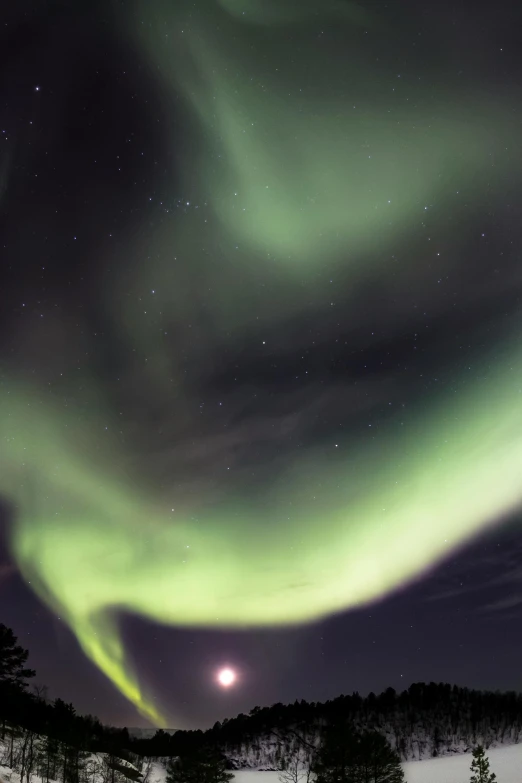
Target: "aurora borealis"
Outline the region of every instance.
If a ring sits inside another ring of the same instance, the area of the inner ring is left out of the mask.
[[[0,185],[7,256],[0,398],[0,490],[10,512],[7,549],[30,590],[69,627],[85,654],[148,721],[161,726],[184,722],[183,705],[159,700],[125,641],[122,615],[181,630],[202,629],[231,633],[248,629],[294,628],[379,601],[420,579],[452,553],[518,511],[522,501],[522,340],[518,301],[520,231],[516,217],[521,157],[518,140],[522,112],[516,101],[515,65],[498,65],[511,22],[500,13],[485,56],[454,9],[432,5],[392,11],[376,3],[213,0],[195,3],[139,0],[76,11],[57,5],[54,33],[37,13],[33,24],[42,31],[29,65],[12,50],[11,76],[4,77],[8,106]],[[41,49],[62,53],[36,75]],[[105,62],[92,52],[89,35],[106,47]],[[14,42],[27,33],[13,17]]]

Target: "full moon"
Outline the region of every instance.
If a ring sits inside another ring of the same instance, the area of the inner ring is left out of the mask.
[[[228,668],[224,668],[219,671],[217,677],[218,682],[224,687],[229,687],[235,682],[236,678],[236,674],[232,669]]]

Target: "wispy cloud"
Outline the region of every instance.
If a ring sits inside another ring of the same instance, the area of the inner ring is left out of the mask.
[[[496,600],[492,601],[481,607],[480,611],[485,612],[493,612],[502,611],[518,607],[522,607],[522,592],[514,593],[510,595],[502,597]]]
[[[511,610],[522,610],[522,542],[519,536],[501,544],[494,545],[482,543],[473,547],[451,566],[434,575],[433,588],[426,598],[428,602],[461,600],[465,598],[477,605],[469,610],[480,614],[505,613]]]

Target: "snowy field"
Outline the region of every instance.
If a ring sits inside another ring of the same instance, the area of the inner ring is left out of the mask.
[[[418,761],[405,762],[403,766],[405,773],[406,783],[468,783],[470,775],[471,754],[459,754],[454,756]],[[491,771],[496,773],[498,783],[522,783],[522,744],[501,748],[489,749],[487,753],[490,763]],[[279,783],[278,773],[253,770],[239,770],[234,773],[234,783]],[[150,783],[165,783],[166,771],[164,767],[154,763],[150,778]],[[4,767],[0,767],[0,781],[5,781],[11,783],[19,783],[19,776]],[[32,776],[32,783],[40,783],[39,778]]]
[[[444,757],[420,761],[410,761],[403,764],[406,783],[468,783],[471,775],[470,768],[472,758],[471,754],[459,754],[451,757]],[[490,761],[490,768],[497,776],[497,783],[522,783],[522,744],[488,750],[487,755]],[[252,770],[240,770],[235,773],[235,783],[278,783],[278,772],[260,772]]]
[[[455,756],[403,763],[407,783],[467,783],[471,777],[470,767],[472,758],[471,754],[463,754]],[[487,750],[491,771],[496,773],[498,783],[521,783],[522,777],[522,744]]]

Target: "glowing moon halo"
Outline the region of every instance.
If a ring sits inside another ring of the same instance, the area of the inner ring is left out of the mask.
[[[219,671],[217,675],[217,679],[220,685],[226,688],[230,687],[235,683],[236,679],[236,673],[232,669],[228,668],[224,668]]]

